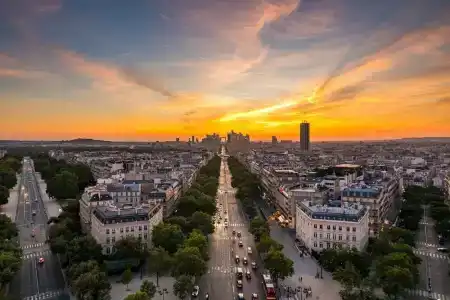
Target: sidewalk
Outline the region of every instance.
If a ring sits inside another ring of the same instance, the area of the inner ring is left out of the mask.
[[[45,207],[48,218],[60,216],[59,215],[61,212],[61,207],[59,203],[55,200],[49,197],[46,191],[47,186],[45,182],[41,177],[40,173],[35,173],[36,178],[40,191],[44,206]]]
[[[7,204],[0,206],[0,213],[7,215],[14,222],[16,218],[18,202],[19,198],[19,190],[21,182],[21,176],[17,174],[17,183],[15,187],[11,189],[10,190],[10,195]]]
[[[108,277],[112,287],[111,290],[111,300],[122,300],[128,295],[139,291],[141,284],[143,280],[148,280],[152,282],[156,285],[156,276],[144,276],[141,281],[139,274],[135,274],[135,276],[128,286],[129,291],[126,290],[126,285],[116,281],[120,281],[121,276],[114,276]],[[154,298],[155,300],[159,299],[170,300],[176,300],[179,298],[173,294],[173,286],[175,279],[171,277],[159,277],[159,288],[157,288],[157,292]],[[167,289],[168,292],[163,295],[159,294],[158,291],[163,289]]]

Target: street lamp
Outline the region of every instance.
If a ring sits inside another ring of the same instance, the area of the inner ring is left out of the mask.
[[[158,293],[162,296],[162,300],[164,300],[165,295],[169,293],[168,292],[167,288],[162,288],[164,289],[158,289]]]

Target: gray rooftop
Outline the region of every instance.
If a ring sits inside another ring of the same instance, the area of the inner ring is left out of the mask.
[[[298,201],[297,204],[303,212],[313,219],[333,220],[338,221],[355,222],[359,222],[366,213],[368,209],[363,205],[359,204],[355,204],[349,205],[346,203],[342,206],[339,207],[323,205],[312,205],[312,203],[308,201]]]
[[[104,224],[109,223],[119,223],[149,220],[150,216],[148,215],[158,210],[155,209],[157,205],[151,205],[148,207],[121,208],[105,206],[97,206],[92,214]]]

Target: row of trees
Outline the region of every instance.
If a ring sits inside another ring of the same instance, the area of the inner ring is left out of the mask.
[[[22,251],[19,244],[16,239],[18,232],[16,225],[13,223],[9,217],[3,214],[0,214],[0,292],[3,287],[11,281],[18,270],[20,269],[22,260],[21,259]]]
[[[17,184],[17,180],[16,173],[20,171],[21,165],[21,160],[15,157],[9,156],[4,156],[0,161],[0,205],[8,204],[9,194],[9,190],[13,188]]]
[[[75,199],[78,195],[84,191],[85,187],[96,184],[89,167],[83,164],[69,164],[63,160],[56,160],[47,156],[48,155],[39,154],[32,157],[36,171],[40,173],[47,184],[47,193],[51,196],[59,200],[68,199]]]
[[[232,186],[237,189],[236,198],[240,200],[247,215],[251,221],[249,230],[254,237],[256,243],[256,247],[264,263],[265,268],[270,272],[275,282],[279,279],[283,279],[290,276],[294,273],[293,265],[293,261],[285,256],[282,251],[284,247],[270,237],[270,228],[267,222],[260,216],[256,207],[255,201],[262,197],[262,190],[260,186],[260,182],[257,176],[249,171],[238,159],[232,156],[228,160],[230,171],[232,175]]]
[[[255,200],[256,200],[262,197],[262,190],[260,186],[260,182],[256,175],[252,173],[235,157],[232,156],[228,158],[228,163],[232,177],[232,187],[237,189],[236,198],[239,199],[247,216],[252,219],[258,215],[258,212],[256,208]]]
[[[147,268],[149,272],[156,275],[157,283],[160,276],[168,274],[176,278],[173,288],[175,293],[180,299],[184,299],[192,291],[195,280],[205,274],[207,270],[208,252],[208,241],[207,237],[214,229],[212,216],[216,213],[216,196],[218,187],[221,161],[220,157],[216,156],[210,160],[208,164],[200,169],[195,182],[179,200],[174,215],[154,228],[152,234],[152,241],[154,248],[149,251]],[[145,299],[138,293],[130,299]]]
[[[405,294],[407,289],[411,289],[415,287],[419,279],[419,275],[418,266],[422,260],[413,253],[414,238],[415,234],[408,230],[396,227],[392,227],[383,231],[377,239],[371,239],[366,251],[360,252],[355,249],[327,249],[316,255],[322,267],[333,274],[333,278],[341,283],[343,287],[340,293],[342,300],[371,300],[380,299],[376,291],[381,289],[389,299],[396,299]]]

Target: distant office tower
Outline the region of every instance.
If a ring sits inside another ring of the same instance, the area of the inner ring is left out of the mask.
[[[192,136],[191,141],[193,143],[195,143],[195,138],[196,137]]]
[[[300,125],[300,149],[303,151],[309,151],[310,149],[310,124],[305,121],[303,121]]]
[[[272,136],[272,144],[277,144],[278,142],[278,141],[276,136]]]

